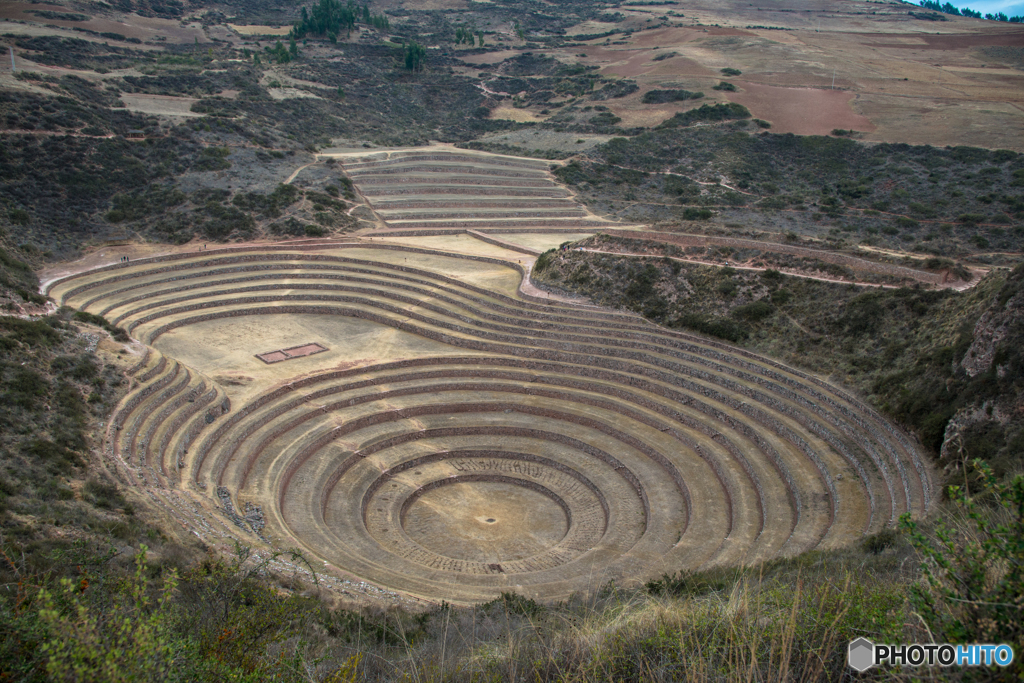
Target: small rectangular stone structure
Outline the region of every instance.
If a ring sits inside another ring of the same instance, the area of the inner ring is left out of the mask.
[[[265,363],[270,364],[296,358],[303,357],[330,350],[318,343],[309,343],[306,344],[259,354],[255,356]]]

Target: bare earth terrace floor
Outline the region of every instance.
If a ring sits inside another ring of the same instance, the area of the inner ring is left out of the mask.
[[[152,257],[83,270],[49,283],[47,292],[59,302],[106,317],[149,348],[131,370],[134,386],[111,421],[104,449],[121,477],[191,532],[210,538],[215,520],[222,545],[231,537],[267,548],[299,548],[341,586],[355,586],[431,600],[480,601],[510,589],[543,600],[598,588],[609,580],[627,583],[682,569],[749,562],[848,543],[885,527],[906,511],[922,515],[935,497],[929,471],[914,441],[841,387],[725,344],[656,327],[635,316],[522,294],[523,254],[493,245],[471,254],[377,238],[372,242],[247,246]],[[268,364],[256,355],[315,345],[327,350]]]

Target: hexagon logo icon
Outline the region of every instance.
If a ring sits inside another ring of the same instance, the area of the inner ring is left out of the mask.
[[[874,643],[862,637],[850,642],[848,650],[848,663],[850,667],[859,672],[863,672],[873,666],[874,662]]]

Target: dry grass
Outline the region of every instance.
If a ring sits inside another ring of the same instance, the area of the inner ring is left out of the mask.
[[[539,117],[525,109],[521,109],[509,106],[502,106],[492,110],[490,118],[516,121],[521,123],[542,121],[545,118]]]
[[[870,559],[853,550],[830,554],[816,553],[750,570],[714,570],[696,575],[660,594],[641,589],[623,590],[610,586],[590,599],[580,597],[548,608],[519,598],[500,600],[473,609],[457,610],[444,607],[425,620],[424,632],[414,638],[405,632],[397,651],[364,652],[360,674],[367,680],[454,681],[679,681],[733,680],[786,681],[837,680],[846,673],[846,644],[861,634],[882,643],[914,636],[914,623],[904,601],[904,580],[897,560],[907,549],[898,549]],[[857,562],[875,571],[855,571]]]
[[[292,27],[290,26],[275,26],[253,25],[243,25],[227,24],[232,30],[241,35],[252,36],[266,35],[279,36],[288,35]]]

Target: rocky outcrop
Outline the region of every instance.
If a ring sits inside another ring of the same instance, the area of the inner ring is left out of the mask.
[[[1013,327],[1020,324],[1024,315],[1024,287],[1012,293],[1004,289],[999,298],[991,308],[982,315],[975,326],[972,343],[960,364],[969,376],[974,377],[989,370],[996,358],[998,348],[1008,337]],[[1001,367],[997,363],[996,370],[1002,378],[1007,370],[1005,365]],[[1007,288],[1013,287],[1012,283],[1007,283]]]

